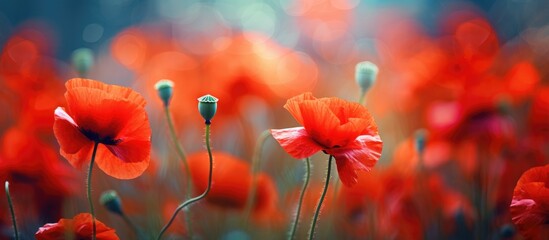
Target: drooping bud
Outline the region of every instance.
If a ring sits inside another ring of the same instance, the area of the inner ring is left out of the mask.
[[[218,99],[211,95],[208,94],[198,98],[199,103],[198,104],[198,109],[201,115],[205,120],[205,124],[211,124],[211,120],[214,116],[216,112]]]
[[[80,77],[86,77],[91,67],[93,66],[94,62],[94,58],[92,50],[91,50],[87,48],[80,48],[73,51],[71,59],[73,67],[74,67]]]
[[[123,214],[122,208],[122,204],[121,200],[115,190],[109,190],[104,192],[103,192],[100,198],[100,203],[108,210],[116,214],[121,215]]]
[[[357,64],[355,68],[355,80],[360,87],[363,92],[367,91],[375,82],[379,70],[377,66],[371,62],[367,61],[365,61]]]
[[[415,141],[415,145],[416,151],[420,154],[422,154],[424,151],[426,143],[427,134],[428,134],[427,130],[423,129],[420,129],[416,131],[414,135]]]
[[[165,79],[161,79],[163,80],[158,81],[154,86],[157,91],[159,96],[162,100],[164,104],[164,106],[168,106],[172,97],[173,93],[173,88],[174,84],[171,80]]]

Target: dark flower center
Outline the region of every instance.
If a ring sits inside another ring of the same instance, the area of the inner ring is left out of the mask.
[[[108,136],[103,137],[96,133],[92,131],[85,129],[80,129],[81,132],[89,139],[95,142],[101,143],[107,145],[116,145],[122,141],[121,139],[115,139],[114,137]]]

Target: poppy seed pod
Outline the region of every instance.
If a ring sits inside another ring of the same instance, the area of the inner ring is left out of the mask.
[[[109,190],[104,192],[103,192],[100,198],[100,203],[108,210],[116,214],[122,215],[122,205],[121,200],[115,190]]]
[[[93,66],[94,62],[94,58],[92,50],[91,50],[87,48],[80,48],[73,51],[71,59],[72,63],[73,66],[81,78],[82,77],[86,77],[90,69]]]
[[[162,100],[164,104],[164,106],[168,106],[170,101],[173,94],[173,88],[174,84],[171,80],[163,79],[159,81],[158,81],[154,86],[157,91],[159,96]]]
[[[198,98],[199,103],[198,104],[198,109],[201,115],[205,120],[205,123],[209,125],[210,123],[211,125],[211,120],[214,116],[216,112],[218,99],[211,95],[208,94]]]
[[[355,80],[360,87],[361,87],[362,91],[367,91],[374,83],[376,79],[377,75],[379,71],[378,67],[373,63],[368,61],[364,61],[357,64],[355,68]]]

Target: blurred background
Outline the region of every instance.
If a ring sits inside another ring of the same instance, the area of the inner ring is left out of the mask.
[[[185,179],[168,132],[161,103],[153,86],[159,79],[170,79],[176,83],[171,108],[180,141],[190,155],[203,151],[203,124],[196,110],[196,98],[208,93],[220,98],[219,111],[212,126],[214,150],[229,154],[246,164],[227,178],[241,177],[229,189],[218,193],[228,199],[214,199],[193,214],[199,239],[280,239],[286,236],[304,174],[303,162],[292,159],[269,137],[262,147],[260,168],[266,179],[259,191],[252,225],[242,223],[243,211],[253,173],[249,173],[257,139],[265,129],[293,127],[298,125],[282,107],[288,98],[310,90],[317,97],[338,97],[351,101],[358,101],[360,89],[355,82],[355,64],[369,60],[380,68],[376,83],[367,91],[365,104],[376,120],[384,146],[382,157],[372,173],[361,175],[359,187],[349,188],[335,184],[319,227],[319,238],[373,239],[468,239],[480,236],[484,239],[522,239],[508,209],[516,183],[524,170],[549,163],[549,70],[549,13],[549,1],[540,0],[462,1],[436,0],[273,0],[259,1],[237,0],[184,1],[172,0],[144,1],[140,0],[44,1],[0,1],[0,107],[2,111],[0,122],[0,180],[11,180],[21,216],[22,228],[28,238],[42,225],[86,211],[82,169],[73,169],[58,153],[59,148],[52,132],[53,108],[64,105],[64,81],[79,76],[71,65],[72,52],[80,48],[90,48],[96,57],[87,77],[108,83],[131,87],[145,96],[153,134],[153,160],[148,171],[136,180],[121,181],[96,171],[94,194],[98,197],[103,190],[117,189],[129,213],[148,236],[153,236],[183,198]],[[314,169],[309,198],[297,238],[304,238],[325,172],[326,156],[318,153],[313,159]],[[97,218],[115,229],[122,239],[133,239],[136,235],[120,219],[101,208]],[[12,233],[3,201],[0,219],[0,240]],[[418,129],[428,135],[425,149],[415,149]],[[181,220],[170,234],[175,240],[186,234]],[[474,231],[487,228],[485,236]]]

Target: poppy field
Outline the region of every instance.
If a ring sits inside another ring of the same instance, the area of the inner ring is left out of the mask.
[[[540,10],[549,6],[545,1],[360,1],[356,0],[170,1],[119,0],[62,4],[54,1],[50,7],[0,2],[0,203],[0,239],[58,240],[63,239],[215,239],[232,240],[263,239],[482,239],[496,240],[549,239],[549,15]]]

